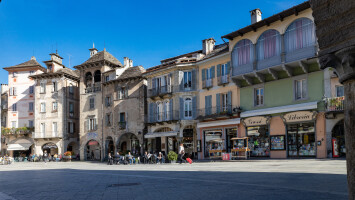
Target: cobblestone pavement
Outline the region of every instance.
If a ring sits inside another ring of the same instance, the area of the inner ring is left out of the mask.
[[[304,199],[347,199],[346,170],[345,160],[328,160],[300,159],[298,160],[259,160],[228,162],[205,162],[189,164],[179,164],[111,166],[101,163],[80,162],[40,163],[15,163],[11,165],[0,165],[0,200],[10,199],[14,200],[33,199],[39,200],[44,199],[54,200],[71,199],[79,200],[84,199],[202,199],[241,199],[245,200],[258,199]]]

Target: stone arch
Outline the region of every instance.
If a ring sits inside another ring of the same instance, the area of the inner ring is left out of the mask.
[[[70,151],[74,153],[74,155],[78,155],[80,153],[79,150],[80,148],[78,143],[74,141],[72,141],[68,143],[66,149],[66,151]]]
[[[92,84],[93,77],[91,72],[87,72],[85,75],[85,77],[84,84],[87,86],[85,87],[90,87]]]
[[[336,140],[336,146],[338,153],[339,157],[341,157],[345,156],[346,152],[345,147],[345,132],[344,123],[344,119],[340,119],[334,126],[332,129],[331,137],[333,142],[333,139]],[[334,147],[332,144],[332,149],[334,153]]]
[[[131,154],[140,154],[141,152],[141,146],[143,141],[141,140],[139,136],[133,133],[129,132],[125,133],[120,136],[119,137],[117,141],[116,146],[117,151],[124,154],[128,152],[129,151],[133,153]]]
[[[88,140],[85,144],[85,148],[84,155],[85,155],[84,159],[87,160],[101,160],[101,147],[100,143],[96,140],[94,139],[90,139],[92,140]]]

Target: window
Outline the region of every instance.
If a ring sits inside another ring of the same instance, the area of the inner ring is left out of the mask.
[[[106,126],[111,126],[111,113],[107,113],[109,114],[106,114],[106,120],[105,118],[106,122]]]
[[[74,94],[74,88],[73,84],[70,84],[69,89],[69,94]]]
[[[18,72],[12,72],[13,77],[17,77]]]
[[[57,122],[53,122],[52,125],[52,136],[56,137],[57,135]]]
[[[34,71],[29,71],[29,74],[32,75],[34,74]]]
[[[229,74],[228,71],[228,66],[226,62],[225,64],[222,64],[221,67],[220,71],[221,69],[221,76],[224,76]]]
[[[254,89],[254,96],[255,106],[258,106],[263,105],[264,95],[263,88],[258,88]]]
[[[106,107],[112,106],[111,105],[112,101],[111,103],[111,97],[109,96],[108,95],[105,99],[105,103]]]
[[[307,95],[307,84],[306,79],[302,79],[300,80],[296,80],[295,83],[295,98],[296,100],[305,99]]]
[[[74,103],[73,102],[69,102],[69,116],[73,117],[74,115]]]
[[[295,50],[307,47],[315,44],[315,30],[314,23],[309,19],[305,18],[301,18],[294,21],[287,29],[285,33],[285,49],[286,53],[291,52]]]
[[[95,107],[95,98],[90,98],[89,102],[90,101],[89,107],[90,109],[94,109]]]
[[[41,123],[40,126],[40,132],[42,137],[46,136],[45,135],[45,123]]]
[[[191,118],[192,116],[192,100],[189,96],[188,98],[185,98],[184,105],[184,117],[187,118]]]
[[[88,121],[88,130],[96,130],[96,119],[94,118],[90,118]]]
[[[75,129],[75,123],[71,122],[68,122],[69,133],[72,133],[70,134],[74,133]]]
[[[12,111],[17,111],[17,103],[13,103],[15,104],[12,104]]]
[[[270,58],[276,56],[280,55],[281,51],[281,42],[280,35],[278,31],[271,29],[273,30],[268,30],[263,33],[259,38],[257,42],[257,52],[258,60],[262,60]]]
[[[11,124],[12,129],[13,128],[17,128],[17,121],[12,121]]]
[[[34,103],[33,102],[29,102],[29,111],[31,111],[31,113],[34,109]]]
[[[40,106],[40,112],[46,112],[46,107],[45,103],[41,103]]]
[[[169,120],[170,118],[170,112],[171,114],[170,107],[170,102],[169,101],[165,101],[164,106],[165,113],[163,114],[166,116],[164,116],[166,120]]]
[[[52,105],[52,111],[57,111],[58,109],[58,102],[53,102]]]
[[[57,92],[57,82],[51,82],[53,83],[53,87],[52,91],[55,92]]]
[[[128,98],[128,88],[126,87],[121,87],[118,93],[118,99],[123,99]]]
[[[252,62],[254,58],[254,47],[251,41],[246,39],[243,39],[237,43],[233,49],[232,54],[232,59],[233,67],[235,67],[252,63]]]
[[[163,103],[161,102],[157,102],[157,112],[156,110],[157,114],[157,119],[158,121],[162,121],[164,112],[163,109]]]
[[[126,113],[122,112],[120,114],[120,122],[125,122],[126,121],[125,118],[125,114]]]
[[[30,128],[34,127],[34,121],[33,120],[29,120],[29,126]]]
[[[343,97],[344,95],[344,87],[342,86],[336,86],[336,97]]]
[[[192,86],[192,72],[190,71],[186,72],[184,72],[184,88],[186,89],[190,89]]]
[[[221,112],[226,112],[228,108],[228,98],[227,93],[223,93],[225,94],[221,94]]]
[[[109,76],[105,76],[105,82],[108,82],[109,80]]]
[[[46,83],[42,82],[41,84],[40,82],[40,93],[45,93],[46,91]]]
[[[34,86],[30,86],[29,89],[29,94],[34,94]]]
[[[17,88],[15,87],[10,87],[9,90],[9,95],[12,96],[16,96],[17,94]]]

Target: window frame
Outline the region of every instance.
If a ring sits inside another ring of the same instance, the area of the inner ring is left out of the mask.
[[[192,110],[193,112],[192,103],[192,99],[194,98],[190,97],[185,97],[184,100],[184,105],[183,103],[184,107],[183,109],[184,111],[184,119],[192,119]],[[187,111],[186,109],[187,107]]]
[[[344,95],[344,86],[342,85],[336,85],[335,88],[335,97],[343,97]],[[338,88],[342,88],[342,93],[343,95],[342,96],[338,96]]]
[[[295,102],[296,101],[300,101],[305,100],[308,98],[308,78],[304,76],[293,80],[294,97]],[[301,98],[297,98],[297,93],[299,89],[298,88],[298,84],[296,83],[300,82],[301,81]],[[305,85],[306,91],[305,89],[305,94],[303,97],[303,91],[304,83],[302,81],[306,81],[305,82],[306,87]]]
[[[254,97],[254,107],[264,106],[265,94],[265,90],[263,86],[258,86],[260,87],[254,87],[254,91],[253,89],[254,95],[253,95]],[[261,99],[260,97],[262,97],[262,101]],[[256,93],[260,92],[259,93],[259,94]],[[256,98],[259,97],[258,99]],[[261,93],[262,91],[262,95]],[[259,102],[258,100],[259,98]]]
[[[54,102],[52,102],[52,112],[57,112],[58,110],[58,102],[56,101]]]
[[[95,98],[94,97],[90,97],[89,100],[89,110],[91,110],[95,109]]]
[[[45,102],[41,102],[40,105],[40,113],[45,113],[46,111],[46,103]]]
[[[46,92],[46,83],[45,82],[41,82],[40,85],[40,94],[45,94]]]

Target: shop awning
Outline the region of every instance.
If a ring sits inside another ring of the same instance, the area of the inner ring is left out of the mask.
[[[318,102],[316,100],[315,102],[303,103],[299,104],[291,105],[276,107],[268,108],[264,109],[260,109],[243,112],[242,112],[240,116],[243,118],[248,117],[257,116],[274,114],[278,113],[293,112],[293,111],[308,110],[317,109]]]
[[[232,119],[224,120],[220,120],[205,122],[201,122],[197,123],[197,128],[203,128],[217,126],[232,125],[236,125],[236,127],[239,123],[240,125],[240,118],[236,118]]]
[[[170,131],[172,132],[162,132],[148,133],[143,137],[147,138],[151,138],[160,137],[164,137],[177,136],[178,133],[174,131]]]
[[[29,150],[29,149],[32,144],[30,143],[22,143],[18,144],[8,144],[8,148],[7,149],[8,151],[15,150]]]

